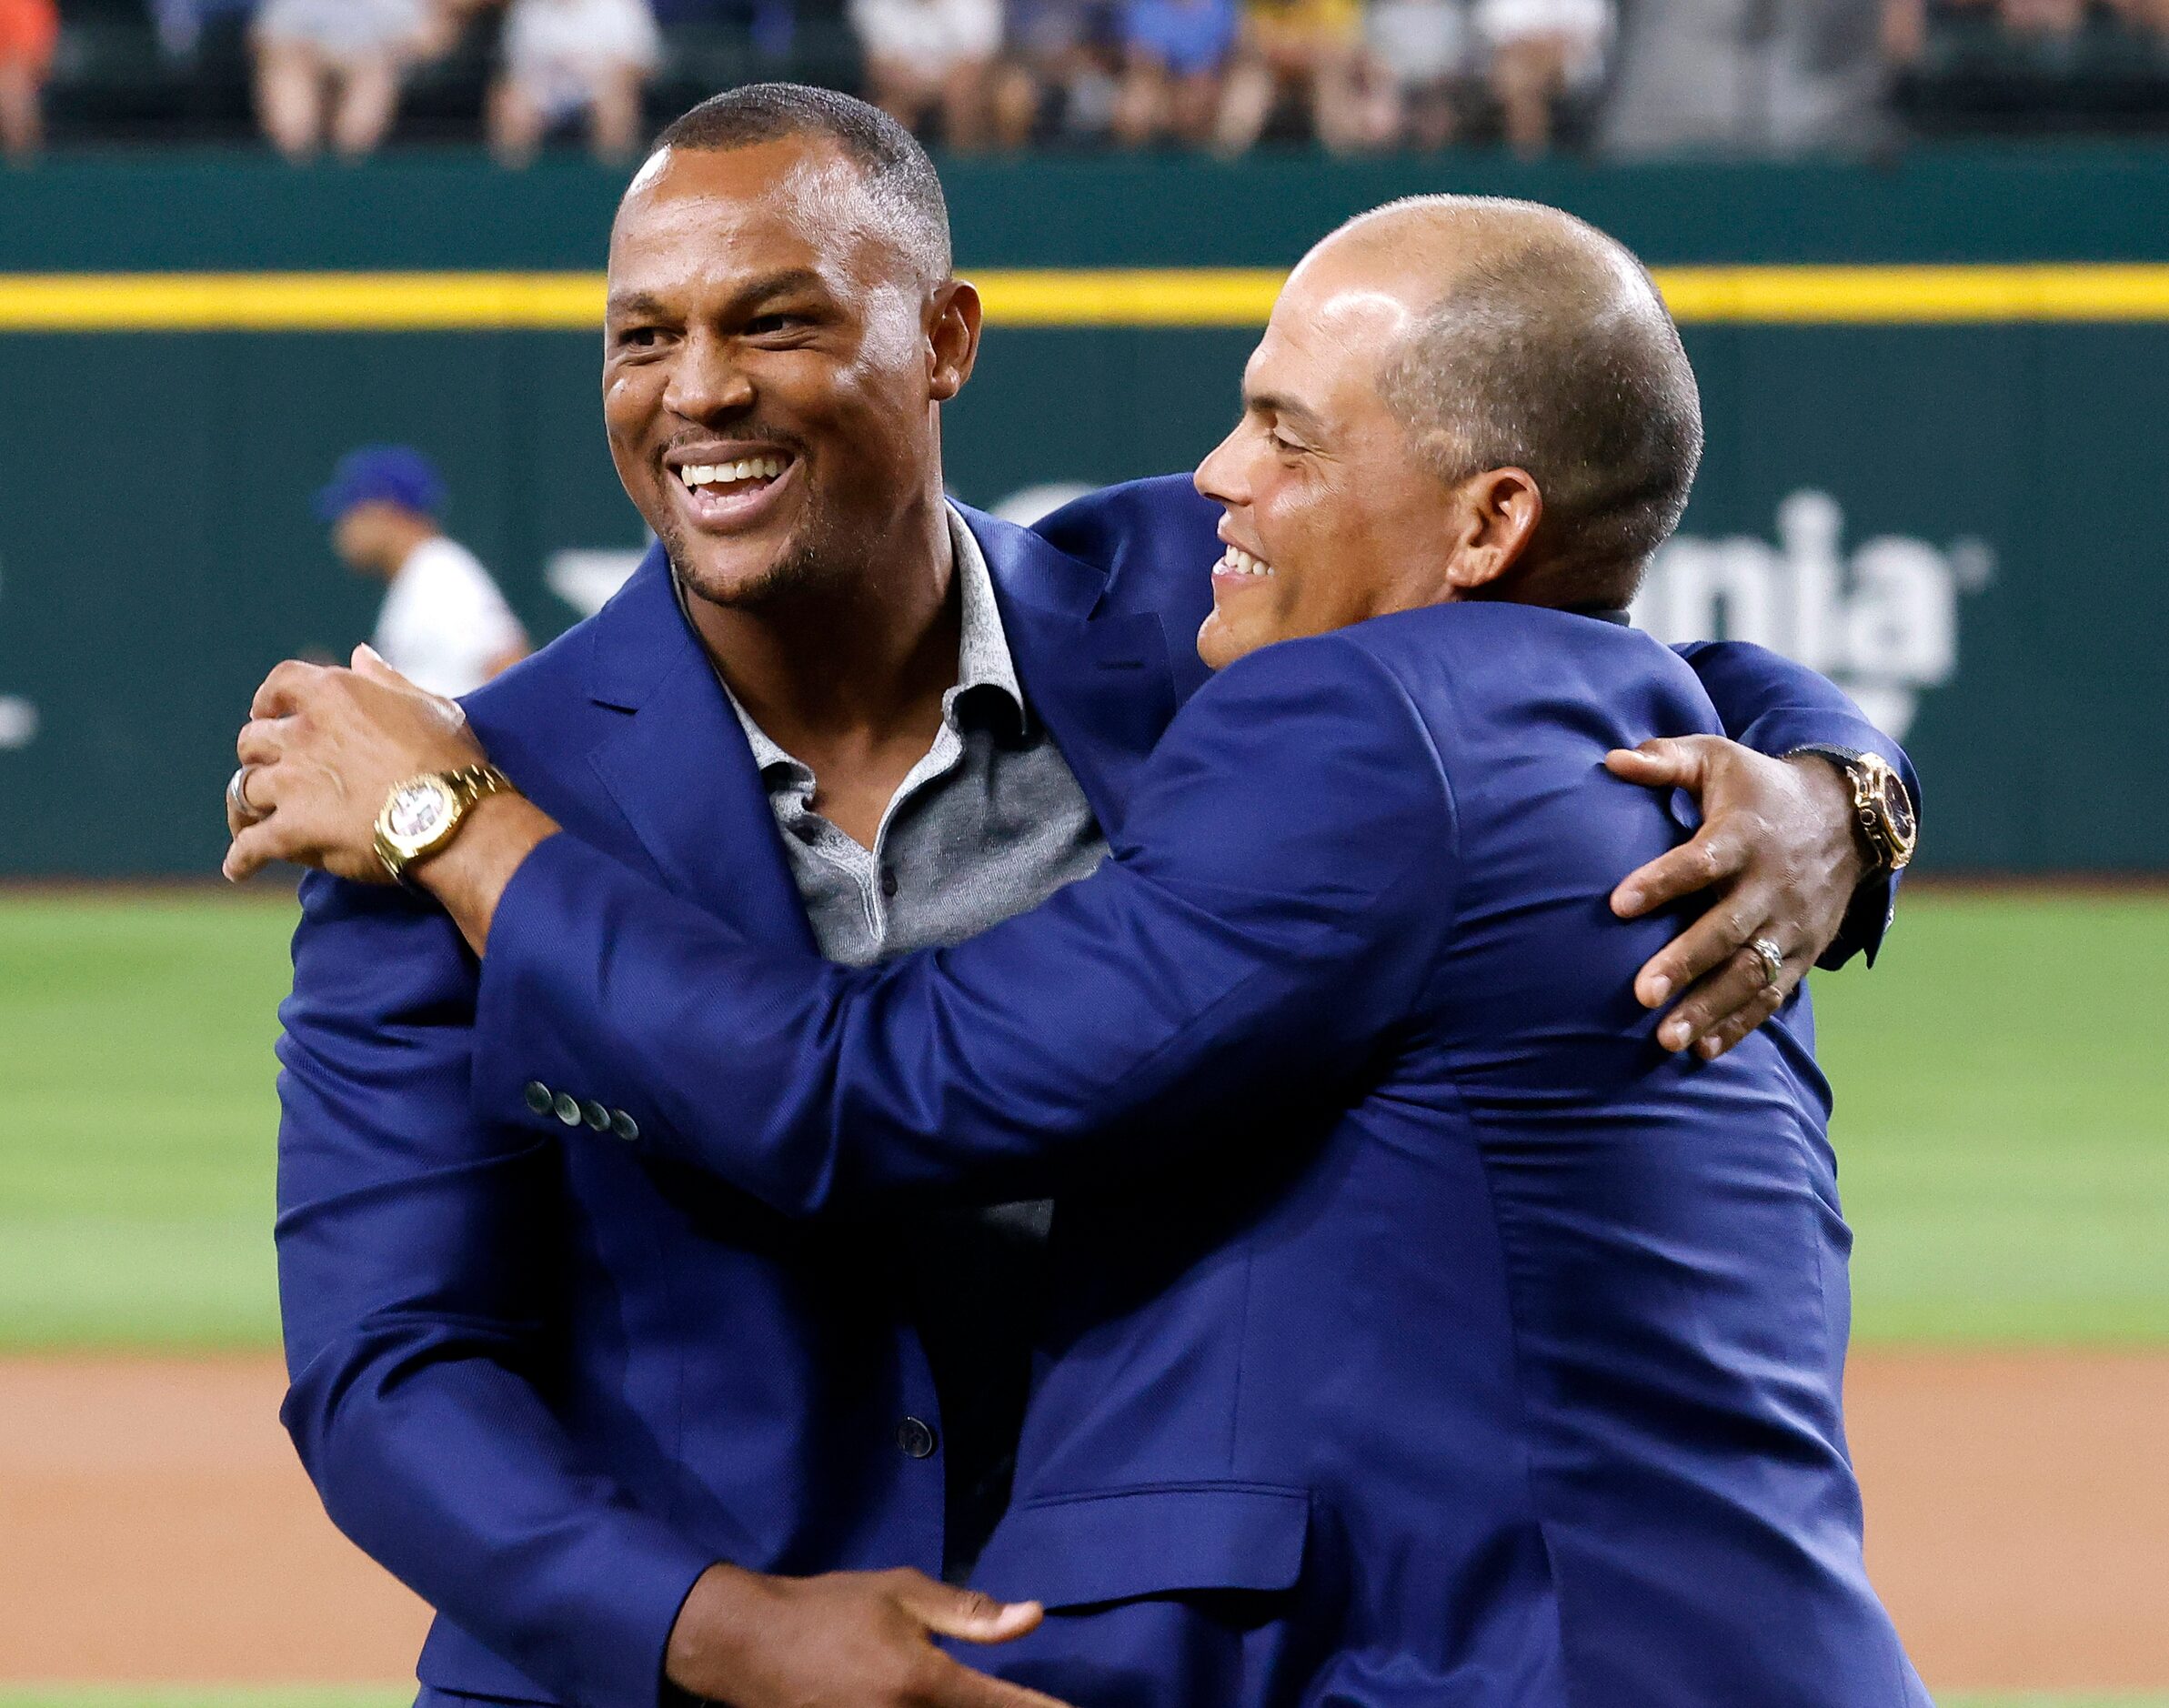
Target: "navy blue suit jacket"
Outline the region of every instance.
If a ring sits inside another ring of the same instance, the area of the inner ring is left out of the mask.
[[[711,1560],[790,1572],[941,1562],[942,1462],[899,1452],[899,1418],[939,1418],[930,1374],[899,1300],[879,1222],[800,1223],[654,1143],[574,1142],[490,1074],[493,1000],[447,920],[408,896],[309,879],[283,1044],[279,1254],[291,1388],[286,1421],[336,1522],[441,1611],[419,1669],[431,1684],[497,1698],[645,1708],[657,1699],[661,1654],[685,1590]],[[570,833],[548,845],[554,859],[582,853],[648,903],[679,909],[784,963],[820,971],[749,752],[656,560],[608,608],[467,703],[487,749]],[[1211,515],[1183,489],[1153,482],[1089,501],[1047,530],[1091,559],[975,515],[1023,681],[1110,831],[1177,705],[1203,678],[1188,644],[1209,600]],[[1735,732],[1774,752],[1811,740],[1891,749],[1819,678],[1751,649],[1717,648],[1696,655]],[[1029,1536],[1043,1487],[1034,1485],[989,1565],[1044,1557]],[[516,1020],[493,1049],[534,1078],[547,1041]],[[655,1123],[668,1081],[641,1074],[616,1100]],[[584,954],[615,909],[608,886],[558,958]],[[1240,1539],[1220,1524],[1200,1533],[1200,1578]],[[1135,1239],[1142,1270],[1120,1285],[1178,1280]],[[1424,850],[1433,889],[1446,883],[1443,846]],[[1629,970],[1594,981],[1623,1003]],[[620,1018],[669,1027],[671,1006]],[[1062,1416],[1050,1387],[1035,1417]]]

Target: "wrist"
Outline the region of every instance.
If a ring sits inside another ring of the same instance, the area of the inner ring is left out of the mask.
[[[1853,790],[1844,768],[1834,756],[1807,749],[1787,756],[1784,762],[1796,772],[1821,822],[1826,827],[1827,866],[1849,893],[1869,875],[1873,864],[1853,809]]]
[[[671,1684],[697,1697],[726,1698],[743,1674],[748,1633],[762,1628],[768,1585],[762,1575],[720,1562],[710,1566],[696,1582],[681,1608],[666,1648],[665,1674]]]
[[[457,835],[447,847],[412,866],[411,881],[435,898],[451,916],[477,954],[483,953],[497,904],[517,869],[533,849],[559,829],[553,819],[523,796],[505,791],[476,802]]]
[[[1849,791],[1853,827],[1865,874],[1895,873],[1912,861],[1917,844],[1919,818],[1910,789],[1901,773],[1877,753],[1808,743],[1786,757],[1813,756],[1830,760],[1838,769]]]

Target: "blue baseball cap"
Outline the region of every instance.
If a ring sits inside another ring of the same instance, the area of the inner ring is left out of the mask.
[[[336,467],[331,482],[316,495],[315,512],[325,523],[335,523],[357,506],[373,501],[389,502],[428,517],[439,517],[447,500],[444,482],[434,463],[421,452],[406,446],[377,445],[362,447],[346,455]]]

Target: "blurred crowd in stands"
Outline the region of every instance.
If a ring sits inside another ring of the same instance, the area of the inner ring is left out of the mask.
[[[48,129],[72,142],[230,138],[256,129],[290,159],[367,155],[387,141],[485,138],[504,161],[524,164],[546,146],[581,141],[606,157],[628,157],[658,120],[722,87],[758,77],[791,77],[863,92],[937,143],[956,149],[1184,147],[1238,156],[1260,143],[1309,143],[1340,154],[1494,142],[1531,156],[1561,146],[1629,156],[1693,148],[1766,152],[1871,148],[1910,129],[2150,127],[2169,120],[2169,0],[0,0],[0,142],[14,158],[33,154]]]

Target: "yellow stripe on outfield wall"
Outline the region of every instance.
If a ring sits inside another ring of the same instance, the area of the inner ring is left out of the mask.
[[[398,331],[591,328],[600,324],[605,293],[601,276],[593,274],[417,273],[0,275],[0,330],[64,332],[177,331]]]
[[[1022,327],[1262,327],[1287,274],[1280,269],[1156,269],[964,272],[982,291],[989,325]]]
[[[600,323],[605,285],[596,273],[339,273],[0,275],[0,332],[378,332],[453,330],[591,330]],[[1909,324],[2169,321],[2169,266],[2081,264],[2008,266],[1740,266],[1659,268],[1656,276],[1676,316],[1685,324]],[[999,327],[1256,327],[1264,322],[1284,275],[1272,269],[1194,269],[971,271],[986,299],[989,324]]]
[[[1725,322],[1747,324],[1921,324],[1981,322],[2100,322],[2169,320],[2169,265],[2086,265],[1676,267],[1657,270],[1656,277],[1675,316],[1682,322]]]

